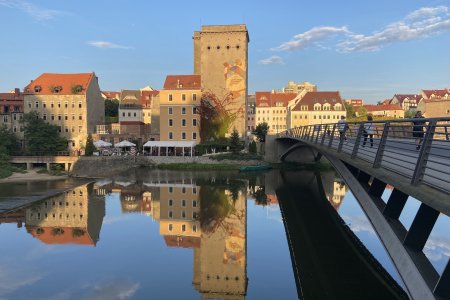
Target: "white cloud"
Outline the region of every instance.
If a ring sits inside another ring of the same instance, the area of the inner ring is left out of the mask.
[[[446,262],[450,256],[450,238],[443,236],[431,236],[427,241],[424,248],[424,252],[429,259],[433,261],[440,261],[438,260],[444,259]]]
[[[295,35],[290,41],[282,43],[279,47],[271,49],[276,51],[299,50],[312,46],[317,46],[318,42],[340,34],[352,34],[345,26],[341,27],[322,26],[320,27],[315,27],[310,30],[300,34]]]
[[[450,31],[450,19],[449,8],[445,6],[437,6],[435,7],[423,7],[410,13],[401,20],[387,25],[382,29],[367,35],[354,33],[345,26],[341,27],[323,26],[315,27],[308,31],[295,35],[290,41],[286,42],[275,48],[271,49],[275,51],[300,50],[310,47],[325,49],[329,48],[319,44],[336,36],[340,36],[344,39],[335,46],[337,51],[342,52],[365,52],[376,51],[390,44],[406,41],[431,37]]]
[[[44,275],[39,273],[34,270],[30,269],[26,269],[21,266],[14,265],[0,264],[0,298],[9,294],[23,287],[33,285],[44,277]]]
[[[94,47],[100,48],[119,49],[132,49],[132,47],[120,45],[105,41],[89,41],[88,44]]]
[[[61,11],[41,8],[31,3],[25,1],[17,0],[0,0],[0,5],[6,7],[18,9],[26,13],[35,19],[39,21],[44,21],[52,19],[65,13]]]
[[[268,58],[264,59],[263,59],[258,62],[258,64],[268,65],[273,64],[284,64],[284,62],[282,58],[278,56],[275,55]]]
[[[134,283],[130,281],[126,280],[118,280],[111,280],[113,281],[103,282],[86,288],[91,289],[87,295],[83,298],[88,300],[107,299],[117,299],[121,300],[128,299],[132,298],[139,288],[141,284],[137,283]]]

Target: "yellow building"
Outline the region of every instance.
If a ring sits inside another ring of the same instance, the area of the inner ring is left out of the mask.
[[[293,93],[260,92],[256,92],[256,96],[255,125],[265,122],[269,125],[269,134],[275,134],[287,130],[287,118],[288,106],[289,102],[296,98],[297,94]]]
[[[200,126],[199,122],[200,118],[197,112],[197,107],[200,103],[201,91],[201,79],[199,75],[168,75],[165,80],[164,87],[160,92],[159,96],[160,104],[160,141],[192,141],[198,143],[200,142],[199,130]]]
[[[384,117],[391,118],[404,118],[404,114],[405,112],[399,104],[385,104],[383,105],[363,105],[363,106],[367,111],[368,114],[372,114],[374,116]],[[358,116],[358,114],[356,111],[356,115]]]
[[[26,227],[28,232],[34,237],[47,244],[74,244],[95,245],[98,241],[102,223],[105,215],[105,206],[104,197],[92,195],[88,195],[88,185],[84,185],[59,195],[37,203],[26,209]],[[95,197],[99,199],[92,199]]]
[[[338,91],[332,92],[307,92],[288,112],[288,124],[289,128],[293,128],[301,126],[310,125],[336,123],[342,116],[346,116],[345,106]]]
[[[390,100],[390,104],[399,104],[405,112],[411,109],[416,109],[418,103],[422,97],[420,95],[416,94],[395,94],[393,98]]]
[[[85,146],[88,134],[94,133],[97,124],[103,124],[105,119],[104,101],[102,97],[97,78],[94,73],[68,74],[56,74],[44,73],[27,85],[24,90],[24,112],[28,113],[35,110],[43,120],[51,124],[58,126],[60,135],[68,139],[69,143],[69,150],[77,150]]]
[[[293,93],[297,94],[303,92],[303,91],[310,92],[315,92],[317,91],[317,87],[316,85],[309,82],[305,82],[297,83],[293,81],[289,81],[286,87],[285,87],[281,90],[285,93]]]
[[[219,99],[223,99],[226,95],[231,94],[232,102],[229,106],[230,112],[239,115],[230,128],[230,133],[235,127],[243,137],[246,130],[246,102],[248,91],[247,85],[248,79],[248,48],[249,38],[247,29],[245,25],[219,25],[211,26],[207,26],[202,26],[202,30],[194,33],[194,74],[201,75],[201,86],[206,92],[210,92],[216,95]]]

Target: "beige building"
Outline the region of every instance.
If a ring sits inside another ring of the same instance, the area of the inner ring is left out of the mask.
[[[297,97],[297,94],[293,93],[260,92],[256,92],[256,99],[255,122],[256,125],[265,122],[269,125],[269,134],[275,134],[287,130],[288,126],[287,122],[288,110],[288,106],[290,102]]]
[[[368,114],[379,117],[396,118],[404,118],[404,114],[405,112],[399,104],[386,104],[382,105],[363,105],[363,109],[364,107],[366,109]],[[358,116],[358,112],[356,112],[357,117]]]
[[[450,117],[450,99],[436,99],[434,98],[430,100],[422,99],[419,103],[416,110],[420,110],[426,118],[427,118]]]
[[[17,87],[15,90],[8,93],[0,93],[0,126],[5,126],[18,137],[19,140],[22,141],[24,136],[23,125],[19,122],[23,119],[24,100],[24,96]]]
[[[288,112],[288,124],[289,128],[293,128],[301,126],[310,125],[336,123],[342,116],[346,116],[346,112],[344,103],[338,91],[334,91],[332,92],[309,92],[296,103]]]
[[[427,100],[436,99],[441,99],[445,100],[450,99],[450,90],[448,89],[440,89],[436,90],[422,90],[420,94],[421,95],[423,99]]]
[[[69,140],[69,150],[77,150],[85,147],[88,134],[94,133],[97,124],[103,124],[105,119],[105,113],[104,102],[95,73],[67,74],[56,74],[44,73],[27,85],[24,90],[24,112],[28,113],[32,111],[36,111],[42,119],[51,124],[58,126],[61,135]]]
[[[298,94],[305,91],[308,92],[316,92],[317,90],[317,85],[307,82],[305,82],[297,83],[293,81],[289,81],[286,87],[285,87],[281,90],[285,93],[293,93]]]
[[[197,107],[200,103],[201,91],[201,79],[199,75],[168,75],[165,80],[164,87],[160,92],[159,96],[160,104],[160,141],[192,141],[196,143],[200,143],[200,137],[199,133],[200,125],[200,117],[197,113]]]
[[[233,100],[230,106],[230,111],[238,116],[230,129],[230,134],[234,127],[243,137],[246,131],[246,102],[248,91],[248,48],[249,38],[247,29],[245,25],[219,25],[211,26],[207,26],[203,26],[201,31],[194,32],[194,74],[201,75],[201,85],[204,91],[213,93],[220,99],[226,98],[224,97],[230,93]]]
[[[417,94],[395,94],[393,98],[391,99],[390,104],[399,104],[405,112],[411,109],[416,109],[417,105],[421,98],[421,96]]]
[[[34,205],[26,209],[26,224],[27,232],[36,238],[47,244],[72,244],[95,245],[99,239],[99,236],[105,212],[104,196],[88,195],[88,185],[86,184],[64,193],[47,199]]]

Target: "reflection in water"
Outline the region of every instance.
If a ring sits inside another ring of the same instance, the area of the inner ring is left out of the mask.
[[[25,210],[25,220],[27,232],[33,236],[46,244],[70,244],[91,245],[95,246],[98,241],[103,218],[105,215],[105,208],[104,197],[99,197],[89,193],[88,185],[86,184],[74,189],[32,205]]]
[[[168,294],[177,299],[235,299],[290,298],[307,296],[330,295],[337,289],[363,289],[355,285],[355,274],[346,274],[355,255],[363,258],[356,239],[346,232],[345,226],[338,217],[331,215],[347,206],[342,202],[347,188],[332,171],[320,174],[322,186],[317,185],[317,174],[310,172],[292,173],[289,177],[293,184],[287,186],[277,170],[257,175],[240,174],[238,179],[235,174],[175,172],[169,174],[159,171],[131,174],[117,178],[100,180],[93,184],[84,185],[26,208],[0,216],[0,223],[13,223],[20,227],[25,223],[26,231],[34,238],[29,240],[42,248],[64,250],[61,255],[71,255],[73,261],[65,261],[66,267],[54,266],[47,261],[32,261],[38,270],[46,270],[50,275],[40,274],[31,280],[27,290],[52,290],[45,284],[53,284],[53,279],[73,266],[80,271],[59,284],[65,284],[66,292],[62,288],[54,292],[71,295],[70,299],[95,297],[113,298],[123,294],[122,299],[135,298],[168,298]],[[292,227],[287,240],[281,222],[255,221],[255,212],[264,211],[270,207],[278,210],[278,202],[293,209],[283,216],[285,221],[289,216]],[[3,290],[0,283],[0,299],[4,295],[20,298],[27,292],[23,286]],[[247,250],[247,215],[253,211],[253,221],[253,249]],[[303,267],[301,285],[306,294],[295,295],[294,275],[298,266]],[[267,278],[278,286],[283,283],[285,287],[281,291],[265,286]],[[80,255],[72,254],[67,244],[76,245]],[[181,292],[171,291],[173,284],[179,286],[188,283],[184,290],[180,287]],[[263,207],[247,206],[247,197]],[[5,265],[0,257],[0,280]],[[316,286],[331,288],[321,294]],[[178,274],[188,274],[192,270],[192,278],[184,278]],[[294,271],[289,260],[289,251],[292,255]],[[52,296],[41,292],[43,300]],[[192,256],[192,263],[185,258],[186,254]],[[248,288],[247,275],[253,280]],[[105,203],[109,212],[105,220]],[[95,245],[96,247],[77,247],[80,245]],[[132,222],[113,222],[118,219]],[[103,224],[102,239],[99,234]],[[264,278],[256,282],[258,275]],[[377,274],[387,275],[376,270]],[[254,241],[259,234],[260,240]],[[286,264],[279,263],[284,259]],[[346,281],[340,278],[351,278]]]
[[[143,213],[150,216],[159,223],[159,231],[168,247],[185,248],[193,249],[193,286],[201,294],[202,298],[233,299],[245,299],[247,285],[246,258],[246,185],[243,180],[215,179],[183,180],[177,180],[150,182],[115,181],[94,186],[96,193],[102,196],[111,192],[120,192],[120,200],[123,213]]]

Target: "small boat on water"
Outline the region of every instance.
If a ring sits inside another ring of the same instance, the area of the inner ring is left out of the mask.
[[[271,165],[253,165],[251,166],[243,166],[239,168],[239,171],[242,172],[257,171],[261,171],[273,169]]]

